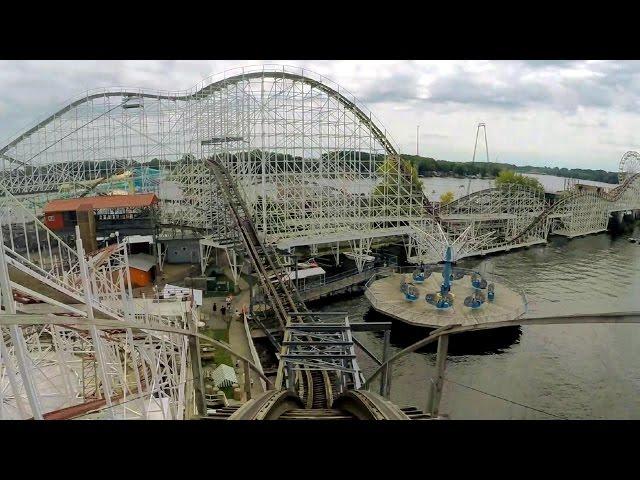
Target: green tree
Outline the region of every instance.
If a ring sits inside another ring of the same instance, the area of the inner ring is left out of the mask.
[[[454,200],[454,193],[450,191],[446,192],[440,196],[440,203],[444,205],[450,203]]]
[[[467,173],[467,169],[466,168],[463,164],[459,163],[456,163],[453,167],[453,169],[454,173],[461,176],[466,174]]]
[[[158,158],[154,158],[146,164],[148,167],[158,169],[160,168],[160,161]]]
[[[423,185],[418,176],[416,167],[409,161],[403,159],[399,156],[389,156],[377,169],[379,184],[374,188],[370,199],[372,208],[380,215],[415,215],[422,205]],[[398,196],[405,199],[402,205],[397,205],[395,200]]]
[[[502,170],[495,180],[496,186],[520,185],[523,186],[528,187],[541,193],[544,192],[543,185],[535,178],[522,175],[510,170]]]
[[[374,190],[374,195],[397,195],[399,186],[401,190],[408,190],[410,187],[413,192],[422,192],[423,185],[418,176],[418,172],[415,166],[408,161],[394,156],[390,156],[378,167],[377,172],[380,179],[380,184]],[[398,175],[402,178],[398,186]]]

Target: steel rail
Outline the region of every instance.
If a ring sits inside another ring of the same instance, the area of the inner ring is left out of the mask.
[[[282,328],[285,329],[288,319],[300,311],[308,313],[309,311],[294,285],[287,287],[284,282],[284,273],[277,259],[272,258],[272,255],[258,237],[253,225],[249,211],[229,173],[219,160],[206,160],[221,188],[240,234],[241,239],[254,267],[257,271],[259,279]],[[331,393],[331,379],[329,373],[325,372],[320,373],[311,372],[307,369],[302,375],[307,405],[312,406],[315,398],[321,399],[318,394],[315,379],[318,375],[322,375],[323,395],[323,401],[330,405],[332,398],[328,398]],[[268,272],[259,252],[258,247],[260,249],[269,266],[276,276],[277,284],[280,288],[281,293],[276,289],[276,285],[269,280]],[[278,379],[282,378],[283,363],[281,360],[278,370]],[[288,304],[289,310],[284,304]]]
[[[464,326],[457,324],[450,325],[439,328],[433,331],[426,337],[405,348],[391,357],[374,371],[365,382],[363,388],[368,388],[373,380],[383,371],[400,358],[438,340],[442,335],[450,335],[479,330],[483,330],[514,326],[569,324],[585,324],[598,323],[615,324],[640,323],[640,312],[626,312],[584,313],[566,315],[524,316],[508,321],[495,322]]]
[[[258,276],[264,290],[271,301],[280,324],[283,329],[287,322],[288,313],[273,283],[269,280],[269,276],[256,248],[260,247],[269,260],[270,266],[276,275],[278,282],[281,282],[282,269],[277,269],[271,260],[264,247],[258,238],[254,229],[251,233],[252,238],[249,238],[249,232],[246,231],[248,225],[244,225],[245,220],[252,225],[250,219],[248,210],[242,201],[239,192],[231,192],[234,187],[230,176],[222,164],[217,161],[208,160],[208,164],[212,170],[218,182],[230,208],[235,222],[241,234],[241,238],[254,266],[258,271]],[[296,313],[297,307],[290,296],[286,288],[283,289],[286,299]],[[244,212],[244,219],[237,208],[236,202],[240,202],[240,207]],[[258,242],[258,247],[254,242]]]

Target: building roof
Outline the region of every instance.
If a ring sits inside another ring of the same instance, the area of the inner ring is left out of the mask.
[[[314,276],[324,275],[326,272],[323,268],[319,267],[311,267],[313,268],[300,269],[297,271],[298,279],[302,279]],[[296,279],[296,270],[291,270],[288,274],[284,275],[283,279],[286,280],[292,280],[292,281]],[[277,275],[273,274],[268,277],[272,282],[277,281]]]
[[[154,243],[153,236],[151,235],[129,235],[123,239],[123,242],[130,243],[128,244],[141,243],[147,243],[152,244]]]
[[[166,299],[166,297],[177,296],[192,295],[195,305],[201,306],[202,304],[203,290],[177,286],[169,284],[165,284],[163,291],[163,295]]]
[[[218,387],[227,387],[231,386],[235,383],[237,383],[237,377],[234,369],[226,364],[221,364],[214,370],[211,376],[213,381],[214,385]]]
[[[151,206],[159,200],[154,193],[148,193],[146,194],[122,195],[98,196],[68,199],[59,199],[51,201],[44,206],[44,213],[48,213],[72,211],[76,211],[80,205],[90,204],[94,210],[118,208],[138,208]]]
[[[138,253],[140,254],[129,255],[128,260],[130,268],[132,268],[143,271],[148,271],[156,265],[156,261],[154,256],[142,253]]]
[[[320,267],[311,267],[313,268],[301,269],[297,270],[298,278],[302,279],[314,276],[323,275],[326,273],[324,269]],[[292,270],[288,276],[290,280],[295,280],[296,276],[296,271]]]

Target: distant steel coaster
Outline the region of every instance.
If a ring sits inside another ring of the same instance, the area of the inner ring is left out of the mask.
[[[640,172],[640,154],[635,151],[627,151],[623,156],[620,162],[619,169],[619,183],[622,184],[628,178]]]

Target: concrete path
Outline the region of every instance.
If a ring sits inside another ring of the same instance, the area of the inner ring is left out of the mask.
[[[240,313],[244,305],[248,311],[250,294],[248,283],[243,278],[239,278],[238,285],[240,292],[236,295],[232,295],[233,299],[231,305],[230,311],[227,315],[227,320],[232,319],[229,328],[229,343],[234,350],[248,358],[252,358],[249,342],[246,333],[242,316],[234,316],[236,308]],[[258,376],[252,370],[251,377],[253,384],[251,389],[253,397],[263,392],[262,385]],[[236,370],[240,387],[242,389],[244,385],[244,376],[241,364]],[[231,278],[231,273],[229,269],[225,267],[225,274]]]

